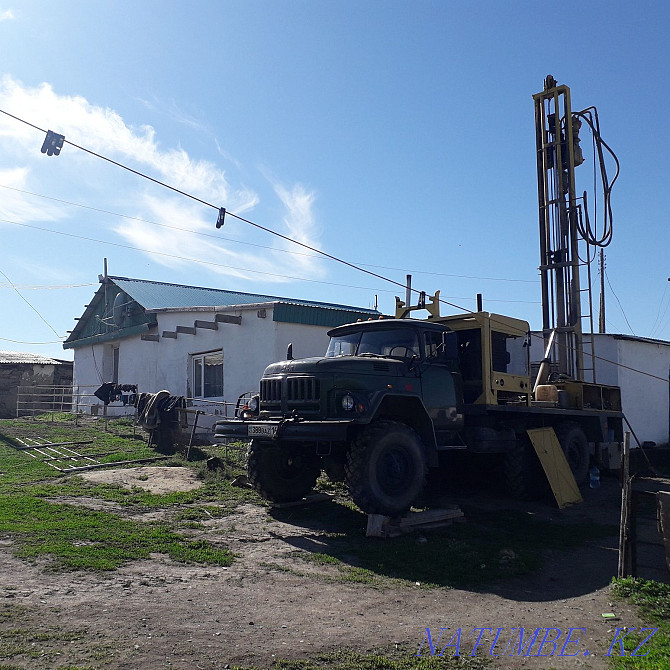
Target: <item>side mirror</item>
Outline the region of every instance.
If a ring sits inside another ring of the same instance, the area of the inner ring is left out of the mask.
[[[287,347],[287,351],[286,358],[288,360],[293,360],[293,354],[292,343],[289,343]]]

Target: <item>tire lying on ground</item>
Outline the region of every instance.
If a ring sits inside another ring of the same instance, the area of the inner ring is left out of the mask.
[[[378,421],[368,426],[352,444],[348,452],[345,466],[346,480],[352,500],[365,512],[396,516],[408,511],[425,486],[427,470],[425,448],[417,433],[405,424],[392,421]]]

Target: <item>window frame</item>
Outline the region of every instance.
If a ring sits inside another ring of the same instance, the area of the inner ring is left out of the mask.
[[[224,395],[224,356],[223,349],[210,350],[210,351],[194,353],[190,354],[190,373],[192,385],[191,397],[199,399],[208,399],[219,398],[223,399]],[[208,381],[208,377],[205,373],[206,369],[206,358],[220,357],[220,362],[215,364],[221,370],[218,374],[218,379],[213,382],[219,386],[214,390],[220,390],[220,394],[206,394],[207,385],[212,383]],[[196,365],[199,364],[200,370],[196,373]],[[199,384],[195,384],[199,376]]]

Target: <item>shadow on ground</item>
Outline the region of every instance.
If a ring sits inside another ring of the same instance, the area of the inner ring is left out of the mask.
[[[461,476],[454,466],[448,485],[432,491],[432,504],[458,504],[465,513],[465,521],[439,530],[419,532],[391,539],[365,537],[367,515],[342,503],[328,502],[282,509],[272,508],[270,513],[275,519],[300,528],[302,532],[281,537],[283,541],[309,554],[309,561],[338,567],[342,581],[369,581],[373,583],[391,579],[436,586],[495,593],[509,599],[538,602],[578,596],[607,586],[617,571],[620,492],[618,479],[603,476],[600,489],[582,489],[584,502],[559,511],[554,500],[527,502],[511,500],[500,489],[500,482],[495,473],[475,468],[476,478]],[[305,534],[305,528],[314,532]]]

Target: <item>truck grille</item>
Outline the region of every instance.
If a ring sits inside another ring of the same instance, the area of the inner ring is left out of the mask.
[[[262,379],[260,385],[260,400],[264,403],[280,403],[282,399],[282,384],[285,383],[285,392],[287,403],[311,403],[318,402],[320,398],[320,381],[312,377],[288,377],[284,380],[280,379]]]
[[[318,379],[307,377],[289,377],[286,379],[287,387],[287,399],[289,403],[294,402],[311,402],[318,401],[320,396],[320,384]]]
[[[279,403],[281,400],[281,379],[262,379],[260,383],[260,401],[268,403]]]

